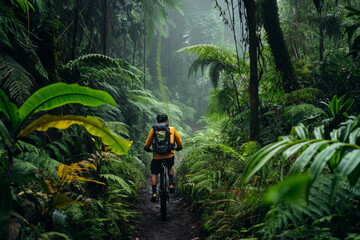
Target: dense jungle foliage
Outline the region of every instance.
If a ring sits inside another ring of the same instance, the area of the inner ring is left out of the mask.
[[[177,194],[182,194],[198,214],[202,239],[360,239],[360,186],[358,182],[360,175],[360,5],[356,0],[104,0],[46,0],[0,0],[0,239],[129,239],[141,213],[138,209],[140,190],[148,181],[151,156],[143,151],[145,141],[158,113],[166,113],[184,141],[184,150],[177,154],[176,168]]]

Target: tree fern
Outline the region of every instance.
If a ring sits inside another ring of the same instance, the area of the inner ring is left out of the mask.
[[[84,67],[97,67],[102,68],[100,67],[113,68],[119,68],[120,64],[114,59],[108,56],[100,54],[89,54],[78,57],[77,59],[68,62],[64,67],[73,71],[74,70],[82,70],[79,68]]]
[[[231,66],[236,66],[236,54],[228,49],[220,46],[219,45],[207,44],[198,44],[200,45],[195,45],[179,49],[178,52],[186,52],[191,55],[196,55],[200,59],[207,59],[213,61],[220,61],[224,63],[226,65],[230,67]]]
[[[209,77],[214,87],[217,87],[220,74],[223,70],[231,73],[240,74],[248,72],[248,66],[246,62],[242,60],[240,61],[238,66],[236,54],[228,49],[217,45],[205,44],[200,44],[187,47],[178,50],[178,52],[186,52],[190,55],[192,54],[197,55],[198,59],[194,61],[189,70],[189,75],[194,72],[196,72],[199,67],[203,70],[205,66],[209,66]]]

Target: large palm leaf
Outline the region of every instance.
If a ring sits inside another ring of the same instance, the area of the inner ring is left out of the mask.
[[[324,126],[316,127],[313,133],[313,138],[311,138],[309,133],[303,124],[293,128],[292,135],[283,138],[278,142],[266,146],[257,152],[248,162],[244,170],[243,178],[246,182],[257,172],[266,165],[274,161],[280,160],[282,166],[286,165],[290,157],[296,157],[296,160],[289,170],[288,175],[296,175],[303,172],[309,172],[310,180],[310,186],[320,175],[326,169],[334,174],[333,186],[331,193],[333,194],[339,181],[346,176],[351,186],[353,186],[358,182],[360,175],[360,159],[359,161],[360,151],[359,141],[360,135],[360,116],[355,120],[349,120],[344,125],[330,133],[331,139],[324,139],[325,135]]]
[[[111,151],[119,155],[126,154],[131,144],[121,137],[116,135],[112,132],[106,127],[97,119],[88,118],[80,116],[71,115],[59,116],[48,115],[44,115],[31,123],[23,130],[20,133],[21,136],[25,136],[35,131],[47,131],[49,128],[54,127],[60,129],[65,129],[69,127],[74,124],[80,125],[84,126],[89,133],[93,135],[101,138],[103,143],[112,147]]]

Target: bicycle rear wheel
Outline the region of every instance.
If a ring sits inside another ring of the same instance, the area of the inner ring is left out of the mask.
[[[166,181],[166,174],[163,173],[165,172],[161,172],[160,177],[160,204],[161,220],[164,221],[166,220],[167,216],[167,198]]]

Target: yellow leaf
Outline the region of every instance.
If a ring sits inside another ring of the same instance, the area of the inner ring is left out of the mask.
[[[70,168],[70,166],[60,163],[60,165],[58,167],[58,177],[59,179],[63,179],[67,174]]]
[[[101,137],[103,144],[112,146],[111,151],[119,155],[123,155],[127,153],[132,143],[127,141],[123,138],[110,131],[107,127],[103,126],[101,122],[97,119],[93,118],[88,118],[80,116],[72,115],[65,115],[57,116],[47,114],[37,119],[30,124],[24,129],[20,131],[20,136],[25,136],[35,131],[46,131],[51,128],[65,129],[74,124],[80,125],[84,126],[89,133],[97,137]]]
[[[79,176],[71,175],[67,175],[66,178],[72,180],[86,181],[90,182],[94,182],[100,184],[105,185],[107,185],[103,182],[98,181],[83,177]]]
[[[52,185],[50,180],[44,180],[44,181],[48,187],[50,193],[55,193],[55,191]]]

